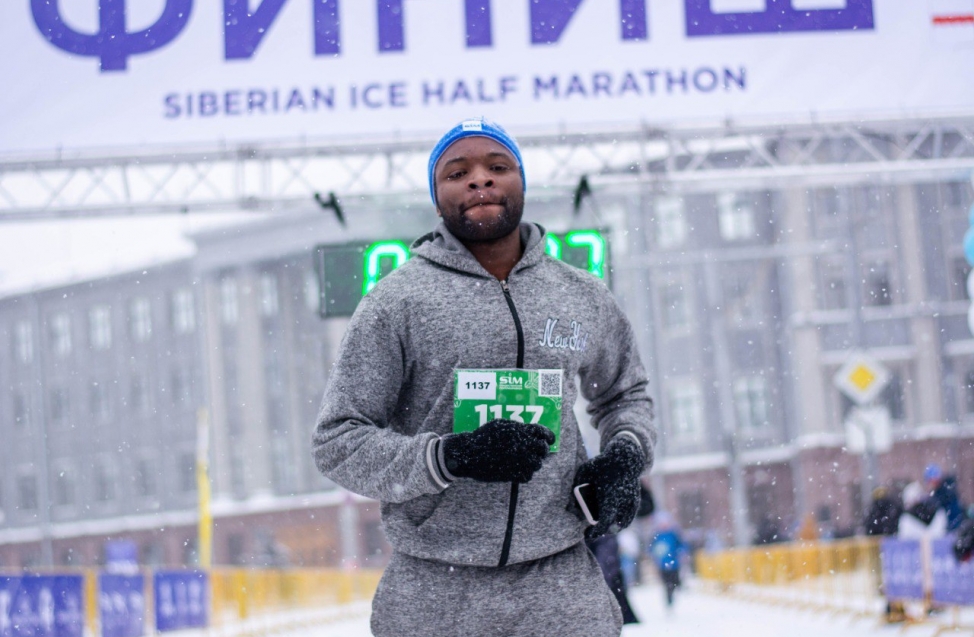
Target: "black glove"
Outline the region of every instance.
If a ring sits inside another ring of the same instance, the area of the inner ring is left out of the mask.
[[[522,423],[504,419],[495,419],[472,431],[445,436],[441,441],[446,469],[456,477],[465,477],[484,482],[528,482],[540,467],[555,439],[554,433],[539,425]]]
[[[586,483],[594,485],[598,506],[598,523],[586,529],[585,535],[589,539],[595,539],[607,533],[612,525],[617,525],[620,529],[628,526],[632,523],[640,504],[640,476],[646,464],[645,457],[639,445],[627,436],[620,436],[614,438],[599,455],[581,465],[576,472],[573,487]]]

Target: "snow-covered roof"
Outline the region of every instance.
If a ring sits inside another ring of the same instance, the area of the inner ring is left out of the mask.
[[[192,257],[197,248],[189,236],[194,233],[253,222],[262,216],[242,213],[166,215],[9,222],[0,223],[0,298],[97,279]]]

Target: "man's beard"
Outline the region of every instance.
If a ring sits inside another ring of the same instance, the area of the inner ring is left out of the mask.
[[[455,210],[448,213],[441,213],[444,224],[452,235],[463,242],[484,243],[498,240],[509,235],[519,227],[523,215],[524,199],[522,193],[515,196],[503,198],[500,203],[503,208],[501,214],[491,219],[483,221],[474,221],[467,217],[466,211]]]

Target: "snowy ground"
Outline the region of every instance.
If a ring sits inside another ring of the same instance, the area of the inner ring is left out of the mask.
[[[630,599],[642,624],[624,627],[623,637],[818,637],[825,635],[833,637],[935,637],[936,631],[952,619],[950,615],[939,617],[932,622],[904,627],[900,625],[887,625],[881,621],[879,611],[855,614],[792,604],[747,601],[749,590],[737,595],[719,594],[698,582],[690,581],[678,594],[677,601],[671,612],[665,609],[662,590],[656,582],[632,589]],[[290,614],[256,620],[246,626],[230,625],[201,634],[188,631],[180,637],[228,637],[244,635],[253,636],[273,633],[277,637],[369,637],[369,603],[362,602],[335,609]],[[974,615],[969,612],[961,617],[963,625],[974,626]],[[948,635],[973,634],[974,630],[969,628],[961,633],[950,631]],[[770,590],[762,589],[766,599]]]

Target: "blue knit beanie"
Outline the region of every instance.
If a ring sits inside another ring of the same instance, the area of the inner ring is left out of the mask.
[[[436,206],[434,170],[437,163],[449,146],[463,138],[476,136],[489,138],[499,143],[512,153],[518,165],[523,187],[526,191],[526,184],[521,153],[516,140],[508,134],[506,130],[498,124],[490,121],[483,117],[465,120],[449,130],[437,143],[430,154],[428,169],[429,187],[432,200]]]

